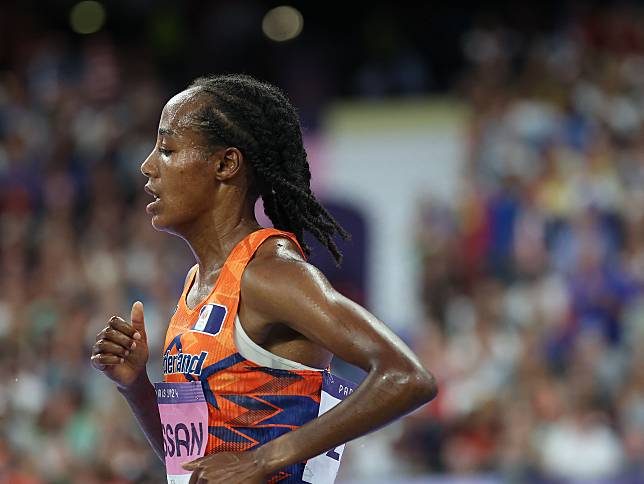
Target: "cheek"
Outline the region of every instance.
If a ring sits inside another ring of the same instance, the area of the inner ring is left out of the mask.
[[[157,212],[157,216],[152,218],[152,223],[157,229],[170,228],[189,223],[197,219],[203,214],[210,210],[210,201],[205,194],[203,189],[186,183],[180,185],[172,186],[162,198],[161,204]]]
[[[177,197],[175,206],[177,210],[187,215],[200,213],[209,208],[208,198],[204,192],[203,188],[193,185],[186,185],[183,189],[181,194]]]
[[[213,195],[213,188],[202,170],[185,169],[175,169],[170,182],[166,185],[167,189],[168,200],[175,208],[179,210],[192,212],[196,210],[202,210],[208,207],[208,203]]]

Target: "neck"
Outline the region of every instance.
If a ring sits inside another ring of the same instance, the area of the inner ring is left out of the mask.
[[[249,234],[261,228],[254,215],[254,203],[248,203],[236,210],[225,209],[225,213],[214,211],[206,214],[189,228],[179,234],[188,244],[199,266],[198,279],[194,282],[201,287],[209,287],[214,285],[222,267],[226,259],[234,247]]]

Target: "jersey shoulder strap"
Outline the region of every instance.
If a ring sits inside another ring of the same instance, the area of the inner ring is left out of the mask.
[[[215,287],[208,301],[225,307],[226,315],[223,326],[232,328],[237,312],[240,295],[241,280],[244,270],[260,246],[270,237],[283,237],[293,241],[305,258],[304,253],[294,234],[272,228],[265,228],[252,233],[238,243],[227,258]]]
[[[294,234],[287,232],[271,228],[265,228],[257,231],[250,234],[235,247],[224,264],[218,285],[218,290],[225,290],[229,288],[233,290],[238,290],[239,283],[244,270],[259,248],[268,238],[278,236],[287,238],[296,244],[303,257],[304,253]]]

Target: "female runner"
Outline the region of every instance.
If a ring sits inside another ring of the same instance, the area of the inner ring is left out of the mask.
[[[149,180],[145,188],[155,200],[146,207],[155,228],[184,238],[195,256],[196,265],[188,271],[184,290],[168,328],[164,349],[164,382],[153,386],[146,373],[148,351],[142,303],[135,302],[128,322],[115,315],[97,336],[91,359],[93,366],[106,374],[125,397],[154,451],[166,464],[169,482],[186,483],[334,482],[343,444],[374,430],[430,401],[438,393],[435,381],[409,348],[370,312],[335,291],[320,271],[304,260],[309,250],[302,235],[308,230],[340,261],[341,256],[333,240],[334,235],[348,236],[311,193],[309,168],[296,112],[280,89],[246,75],[224,75],[197,79],[186,90],[173,97],[162,110],[156,146],[140,168]],[[357,390],[327,371],[333,354],[369,373]],[[255,218],[254,208],[259,195],[276,229],[262,229]]]

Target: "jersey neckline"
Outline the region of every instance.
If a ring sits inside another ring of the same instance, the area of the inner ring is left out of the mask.
[[[220,283],[225,268],[232,259],[235,253],[239,250],[243,243],[249,239],[253,235],[266,230],[273,230],[269,228],[262,228],[248,234],[237,243],[231,250],[220,269],[220,273],[213,287],[207,296],[205,296],[192,310],[187,303],[187,296],[195,281],[199,268],[198,263],[191,269],[191,273],[181,295],[180,302],[180,306],[189,316],[200,310],[216,291]]]

